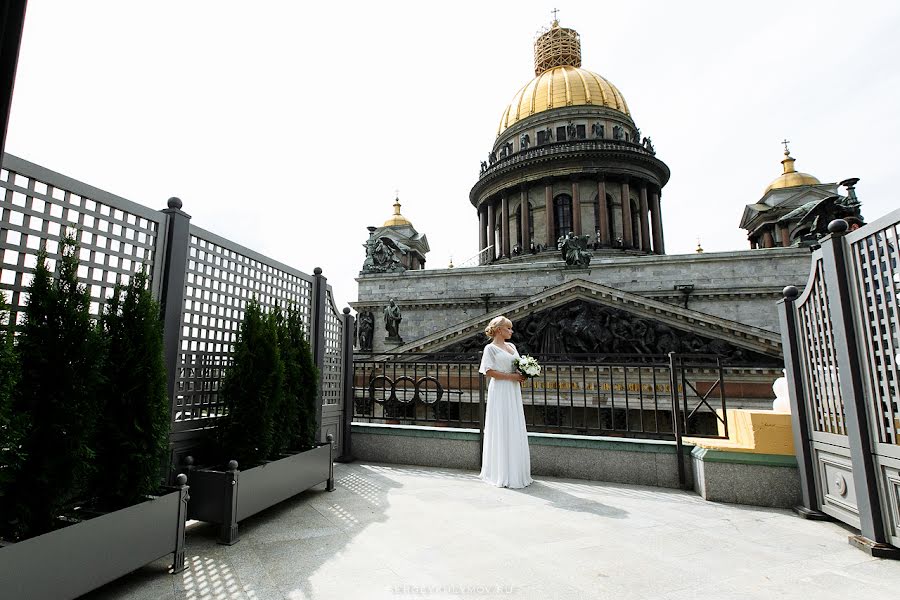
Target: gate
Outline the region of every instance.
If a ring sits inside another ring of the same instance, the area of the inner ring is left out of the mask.
[[[830,235],[822,239],[821,248],[814,253],[809,280],[802,295],[790,285],[779,308],[794,426],[795,446],[800,467],[804,506],[798,510],[807,516],[827,515],[860,529],[861,534],[850,539],[876,556],[900,555],[894,546],[900,546],[900,398],[898,394],[900,351],[900,306],[896,297],[900,289],[900,252],[900,210],[849,234],[846,221],[833,221],[829,227]]]

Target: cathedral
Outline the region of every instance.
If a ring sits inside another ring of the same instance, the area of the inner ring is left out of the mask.
[[[427,241],[401,214],[398,200],[393,215],[380,227],[370,227],[356,301],[352,304],[366,330],[356,341],[359,352],[453,352],[477,349],[486,343],[481,332],[489,318],[503,313],[517,324],[513,340],[522,352],[561,355],[708,353],[724,356],[752,372],[742,393],[745,407],[771,405],[771,382],[781,374],[782,354],[775,303],[786,285],[804,286],[810,266],[810,251],[832,218],[846,218],[852,227],[863,223],[852,179],[824,184],[814,176],[796,171],[786,143],[782,171],[744,211],[739,226],[747,231],[749,248],[727,252],[667,255],[665,251],[663,190],[671,175],[618,88],[602,76],[582,67],[580,34],[555,22],[534,40],[534,75],[501,111],[495,139],[469,195],[480,249],[477,265],[424,270]],[[381,317],[387,305],[400,307],[399,336],[387,336]],[[847,188],[847,196],[838,195],[839,184]]]

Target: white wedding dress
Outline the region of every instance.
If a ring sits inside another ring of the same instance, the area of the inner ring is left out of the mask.
[[[530,475],[530,457],[520,384],[516,381],[489,378],[482,461],[481,479],[498,487],[523,488],[534,482]],[[506,373],[514,373],[513,361],[520,356],[514,345],[508,344],[513,350],[512,354],[491,343],[485,347],[479,371],[484,374],[489,369]]]

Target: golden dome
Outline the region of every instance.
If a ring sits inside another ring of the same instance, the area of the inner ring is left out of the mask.
[[[630,116],[629,110],[624,98],[615,86],[602,77],[588,70],[571,66],[557,66],[541,74],[528,83],[516,94],[503,114],[498,131],[498,135],[517,122],[538,113],[559,107],[590,105],[608,107]]]
[[[580,38],[576,30],[559,27],[558,21],[554,20],[550,28],[536,39],[534,45],[535,78],[527,84],[517,93],[504,112],[498,130],[498,135],[517,122],[538,113],[559,107],[592,105],[608,107],[630,116],[630,112],[622,95],[615,86],[602,77],[581,67],[581,49]]]
[[[393,205],[394,209],[394,213],[391,218],[385,221],[383,226],[387,227],[392,226],[407,226],[412,227],[412,223],[400,214],[400,209],[401,205],[397,197]]]
[[[791,157],[787,148],[784,153],[785,157],[782,161],[783,169],[783,174],[773,180],[765,190],[764,195],[772,190],[792,187],[821,184],[820,180],[810,174],[799,172],[794,169],[795,158]]]

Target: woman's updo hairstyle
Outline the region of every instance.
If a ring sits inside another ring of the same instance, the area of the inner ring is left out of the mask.
[[[487,337],[493,339],[496,333],[500,327],[507,326],[512,326],[512,322],[506,317],[501,315],[496,317],[489,322],[484,331]]]

